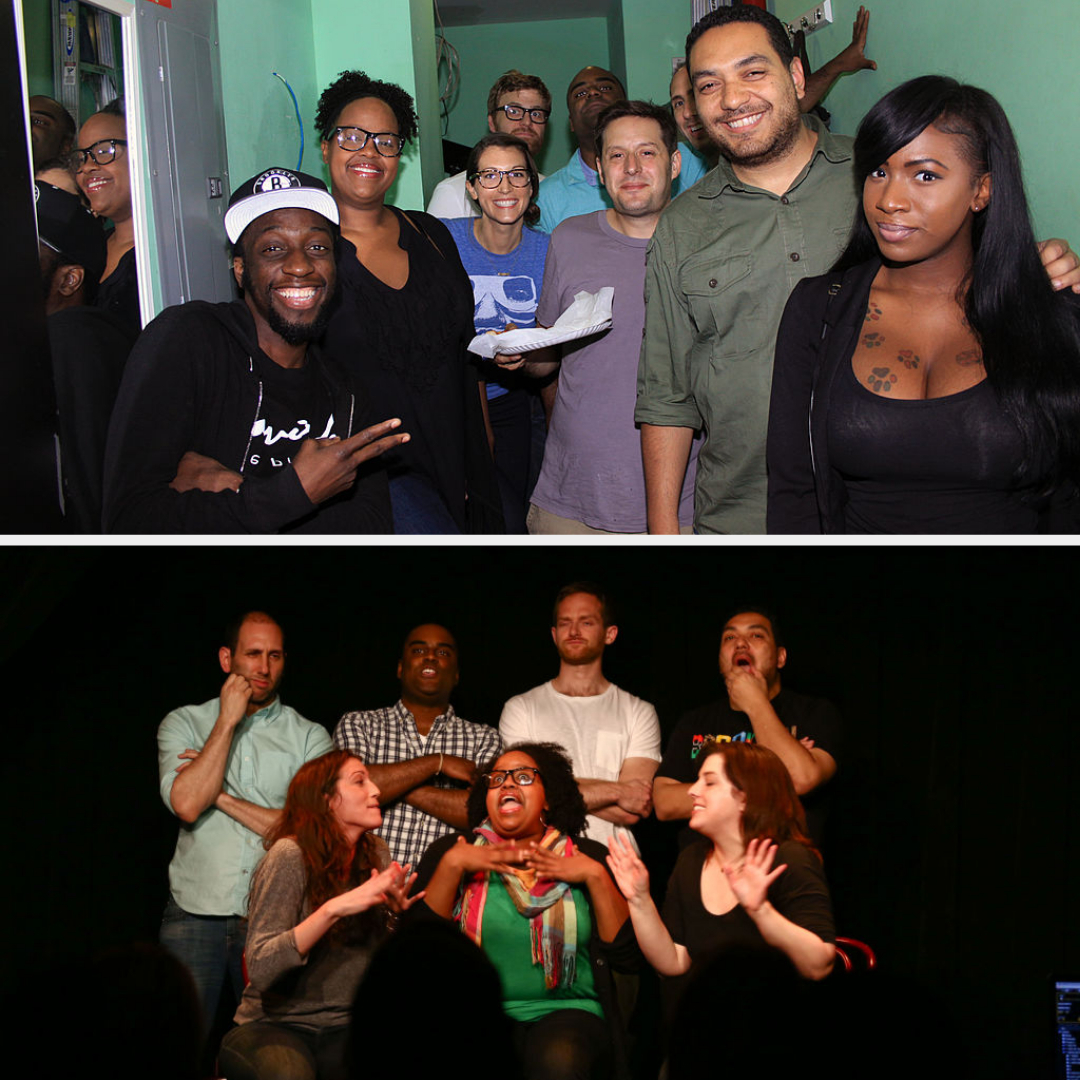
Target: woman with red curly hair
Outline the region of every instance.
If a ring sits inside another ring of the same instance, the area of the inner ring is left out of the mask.
[[[375,948],[387,932],[391,911],[405,910],[414,900],[405,896],[415,877],[390,859],[387,844],[369,831],[380,825],[379,791],[363,763],[346,751],[333,751],[304,764],[291,781],[280,822],[266,838],[267,854],[254,874],[251,887],[246,957],[249,980],[235,1018],[239,1026],[223,1039],[220,1057],[221,1072],[232,1080],[264,1080],[287,1076],[292,1080],[337,1080],[344,1075],[344,1053],[353,996]]]
[[[753,743],[706,743],[698,779],[690,789],[693,807],[689,823],[704,838],[683,850],[670,880],[662,918],[650,896],[648,870],[630,847],[612,838],[608,862],[628,903],[635,932],[644,955],[662,975],[684,975],[694,962],[721,948],[735,946],[772,947],[784,953],[803,977],[822,980],[832,970],[835,937],[829,894],[819,855],[808,838],[804,814],[785,766],[771,750]]]

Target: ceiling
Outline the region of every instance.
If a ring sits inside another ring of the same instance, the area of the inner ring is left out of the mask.
[[[499,23],[526,22],[573,18],[607,17],[618,0],[435,0],[438,16],[446,28]]]

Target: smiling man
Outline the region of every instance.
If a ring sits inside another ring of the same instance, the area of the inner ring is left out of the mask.
[[[564,585],[555,598],[551,634],[561,663],[556,678],[506,702],[500,722],[500,733],[507,746],[524,742],[555,742],[564,748],[572,760],[578,785],[588,810],[587,836],[602,843],[615,834],[616,826],[629,827],[650,814],[652,807],[652,778],[659,760],[660,734],[655,707],[617,687],[604,676],[602,664],[604,649],[615,641],[619,629],[611,620],[607,598],[599,587],[586,581]]]
[[[363,462],[408,439],[391,419],[359,431],[361,410],[346,375],[321,354],[316,343],[325,327],[337,280],[334,250],[338,218],[336,203],[318,178],[274,167],[249,180],[233,194],[224,221],[233,248],[233,268],[244,299],[221,305],[196,301],[169,309],[147,326],[129,359],[110,427],[105,470],[105,531],[148,533],[389,533],[390,503],[384,474],[360,472]]]
[[[579,146],[568,163],[543,181],[537,200],[541,210],[540,229],[550,233],[566,218],[612,207],[611,195],[600,178],[597,163],[599,151],[596,127],[601,113],[612,104],[627,100],[626,92],[617,77],[602,67],[589,65],[577,73],[571,80],[567,93],[567,105],[571,127]],[[677,195],[697,181],[705,172],[705,166],[696,159],[685,173],[677,173],[673,180],[673,195]]]
[[[646,248],[682,167],[675,126],[667,110],[647,102],[619,101],[600,112],[596,126],[598,174],[611,199],[611,208],[567,219],[554,231],[549,248],[536,321],[550,326],[582,290],[594,293],[604,286],[614,286],[612,327],[608,331],[563,346],[555,361],[551,352],[526,354],[525,371],[540,377],[559,367],[559,384],[541,470],[528,516],[529,532],[542,534],[646,532],[646,505],[639,436],[633,420],[638,355],[645,315],[643,292]],[[687,532],[692,525],[693,472],[690,468],[684,486],[680,517]]]
[[[366,764],[379,791],[384,820],[377,833],[385,839],[396,862],[416,866],[430,844],[453,830],[466,828],[466,793],[479,763],[495,759],[503,745],[497,731],[486,725],[468,722],[456,715],[449,699],[459,680],[458,649],[454,636],[440,624],[422,624],[407,633],[397,667],[401,696],[397,703],[387,708],[348,712],[340,719],[333,736],[335,747],[352,752]]]
[[[784,762],[805,808],[812,835],[820,844],[826,807],[825,794],[820,789],[836,772],[841,734],[840,716],[831,702],[782,689],[781,672],[788,659],[775,616],[764,607],[737,609],[723,624],[719,652],[719,670],[725,686],[726,695],[683,716],[671,734],[653,786],[657,816],[663,820],[688,820],[693,805],[688,791],[698,775],[698,755],[707,741],[755,741],[771,750]],[[679,834],[682,847],[696,835],[686,828]]]
[[[264,855],[262,839],[278,820],[290,780],[300,765],[332,749],[327,732],[280,702],[278,692],[285,664],[283,633],[278,623],[263,611],[246,612],[228,627],[217,657],[226,678],[219,696],[199,705],[183,707],[170,712],[157,729],[160,791],[167,808],[182,821],[175,852],[169,867],[170,898],[163,917],[160,939],[193,973],[207,1026],[212,1024],[222,986],[230,979],[238,1001],[243,988],[242,957],[245,942],[247,902],[251,876]]]
[[[512,69],[499,77],[488,94],[488,128],[490,132],[509,134],[524,141],[535,159],[539,157],[548,128],[551,111],[551,95],[540,77]],[[427,207],[427,214],[445,219],[479,216],[477,205],[466,189],[466,170],[437,183]]]

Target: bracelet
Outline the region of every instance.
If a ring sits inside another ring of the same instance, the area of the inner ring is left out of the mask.
[[[442,773],[443,763],[443,754],[441,751],[439,757],[440,755],[439,767],[437,771],[438,775]]]

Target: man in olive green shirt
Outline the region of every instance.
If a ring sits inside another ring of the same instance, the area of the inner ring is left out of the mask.
[[[805,90],[803,71],[778,20],[754,7],[717,10],[696,25],[687,40],[687,56],[699,114],[723,154],[717,168],[663,213],[647,253],[645,334],[639,369],[635,420],[641,424],[650,532],[678,532],[677,501],[694,430],[704,428],[707,437],[700,453],[695,496],[695,529],[704,533],[762,533],[765,529],[766,489],[765,446],[775,338],[787,297],[800,278],[825,273],[844,246],[857,203],[850,138],[831,135],[815,117],[802,118],[798,107]]]

